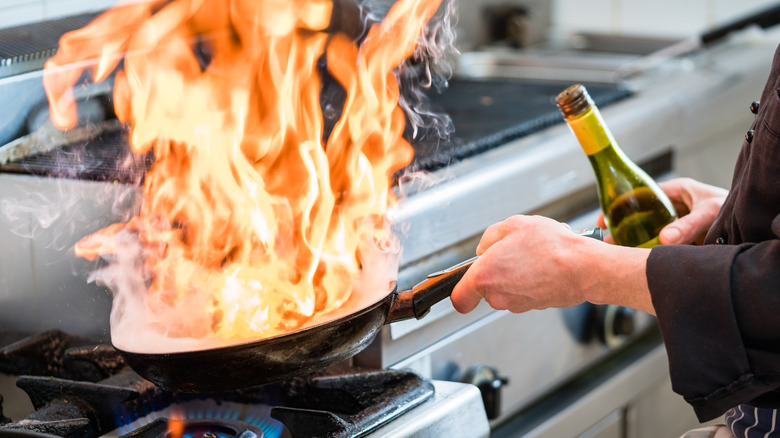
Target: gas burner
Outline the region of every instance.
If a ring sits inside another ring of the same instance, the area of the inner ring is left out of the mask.
[[[254,423],[228,418],[211,418],[191,420],[185,420],[162,417],[123,435],[119,438],[276,438],[280,436],[282,429],[281,425],[267,425],[263,427],[258,426]]]
[[[240,402],[230,402],[219,399],[196,399],[172,404],[135,420],[105,434],[104,437],[137,438],[277,438],[282,434],[283,424],[271,418],[271,406],[263,403]]]
[[[190,421],[180,424],[180,428],[172,420],[168,420],[168,430],[165,435],[165,438],[263,438],[267,436],[261,429],[248,423],[227,419],[222,419],[216,420],[210,419],[208,420],[200,420]]]
[[[385,425],[434,396],[433,383],[411,372],[394,370],[364,370],[342,364],[288,380],[224,393],[202,394],[173,393],[157,387],[128,368],[110,345],[94,344],[58,331],[51,331],[12,341],[10,345],[0,347],[0,373],[18,375],[15,385],[27,393],[35,411],[20,419],[5,419],[0,408],[0,435],[26,433],[35,436],[135,438],[278,438],[282,433],[293,438],[320,436],[339,438],[361,436]]]

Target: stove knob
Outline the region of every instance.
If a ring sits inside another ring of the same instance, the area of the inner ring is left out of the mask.
[[[481,393],[486,412],[488,419],[495,419],[500,416],[501,406],[501,388],[508,383],[508,377],[499,375],[495,368],[483,365],[474,365],[467,370],[462,379],[463,382],[472,384],[478,387]]]
[[[584,302],[576,306],[560,309],[561,315],[564,323],[574,339],[579,343],[586,344],[590,342],[596,337],[596,333],[601,330],[600,322],[597,320],[598,306],[588,302]]]
[[[613,305],[600,306],[599,318],[600,320],[600,338],[608,347],[616,347],[623,343],[625,339],[633,334],[635,329],[635,310],[627,307]]]

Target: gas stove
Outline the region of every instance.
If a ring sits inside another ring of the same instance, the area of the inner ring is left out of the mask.
[[[3,355],[24,345],[40,345],[39,352],[11,364],[29,363],[32,368],[1,368],[0,381],[4,416],[13,420],[1,430],[6,434],[35,423],[34,417],[48,412],[47,404],[78,395],[62,395],[61,388],[111,387],[111,395],[96,396],[99,407],[151,398],[150,402],[122,419],[107,415],[87,414],[96,420],[63,420],[77,430],[90,430],[93,436],[160,436],[172,430],[186,431],[188,436],[295,436],[294,426],[284,426],[289,408],[300,409],[300,400],[288,392],[304,382],[314,394],[346,374],[362,381],[396,382],[415,382],[411,394],[388,408],[368,407],[373,411],[405,409],[381,424],[366,426],[353,400],[328,414],[304,414],[304,425],[323,423],[348,429],[358,423],[364,436],[485,436],[489,423],[492,436],[672,436],[696,425],[691,411],[670,389],[665,354],[651,316],[634,313],[630,333],[605,333],[609,320],[626,309],[596,309],[588,305],[516,315],[492,310],[483,303],[469,315],[460,315],[445,301],[433,307],[428,317],[386,325],[374,343],[330,376],[305,376],[256,389],[202,398],[162,392],[128,371],[107,342],[111,293],[84,280],[91,266],[69,251],[78,239],[123,218],[123,212],[140,197],[139,181],[152,158],[127,155],[123,127],[94,118],[71,139],[47,132],[23,136],[0,148],[0,242],[7,256],[0,265],[0,321],[3,328],[35,333],[56,328],[78,336],[44,334],[67,339],[63,346],[0,337]],[[415,168],[427,170],[435,182],[399,181],[398,190],[408,195],[390,215],[405,232],[398,289],[408,289],[429,274],[472,257],[483,229],[513,214],[542,214],[569,223],[575,230],[594,226],[596,198],[590,166],[551,101],[566,83],[516,76],[510,61],[522,60],[522,54],[512,52],[497,61],[489,56],[465,57],[477,66],[454,79],[448,92],[434,99],[454,119],[455,135],[448,144],[425,135],[415,142]],[[627,154],[657,177],[690,176],[712,184],[727,185],[742,136],[753,118],[746,107],[760,92],[779,35],[746,33],[728,42],[617,84],[586,84],[592,90],[603,90],[602,113]],[[10,72],[0,64],[0,90],[16,87],[14,93],[30,97],[39,92],[40,72]],[[213,434],[204,428],[207,416],[225,420]],[[105,90],[84,88],[93,103],[105,98]],[[45,395],[31,396],[17,387],[17,382],[26,389],[38,387]],[[330,410],[331,400],[313,408],[306,401],[303,410]],[[40,355],[54,357],[53,362],[36,359]],[[12,157],[12,145],[24,156]],[[294,406],[282,406],[282,400],[292,400]]]
[[[25,431],[31,436],[88,437],[238,437],[242,438],[396,436],[452,436],[467,431],[468,436],[487,436],[489,428],[478,389],[470,385],[426,380],[411,371],[361,369],[344,363],[289,380],[222,393],[199,394],[177,393],[162,390],[130,370],[115,349],[107,344],[69,335],[57,329],[13,340],[0,348],[0,371],[6,383],[3,405],[8,408],[0,420],[0,435]],[[14,333],[2,333],[6,342],[21,335]],[[7,384],[11,381],[24,392],[11,391]]]

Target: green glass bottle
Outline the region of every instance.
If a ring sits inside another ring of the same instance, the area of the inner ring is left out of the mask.
[[[587,155],[595,173],[598,187],[598,197],[607,225],[615,243],[624,246],[649,248],[659,244],[658,236],[662,228],[676,219],[676,212],[670,200],[651,178],[625,155],[616,142],[584,86],[577,84],[566,89],[557,96],[556,103],[567,123]]]

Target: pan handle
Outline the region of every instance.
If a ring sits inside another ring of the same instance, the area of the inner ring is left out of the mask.
[[[398,293],[397,298],[393,303],[387,319],[387,323],[406,319],[415,318],[419,319],[425,316],[433,305],[449,297],[453,289],[478,257],[477,256],[448,268],[429,274],[426,279],[415,285],[412,289]],[[578,232],[579,235],[603,241],[603,232],[599,227]]]
[[[456,284],[460,281],[470,267],[478,259],[478,255],[472,258],[446,269],[429,274],[427,278],[412,288],[412,297],[415,318],[419,319],[425,316],[433,305],[446,298],[449,297]]]

